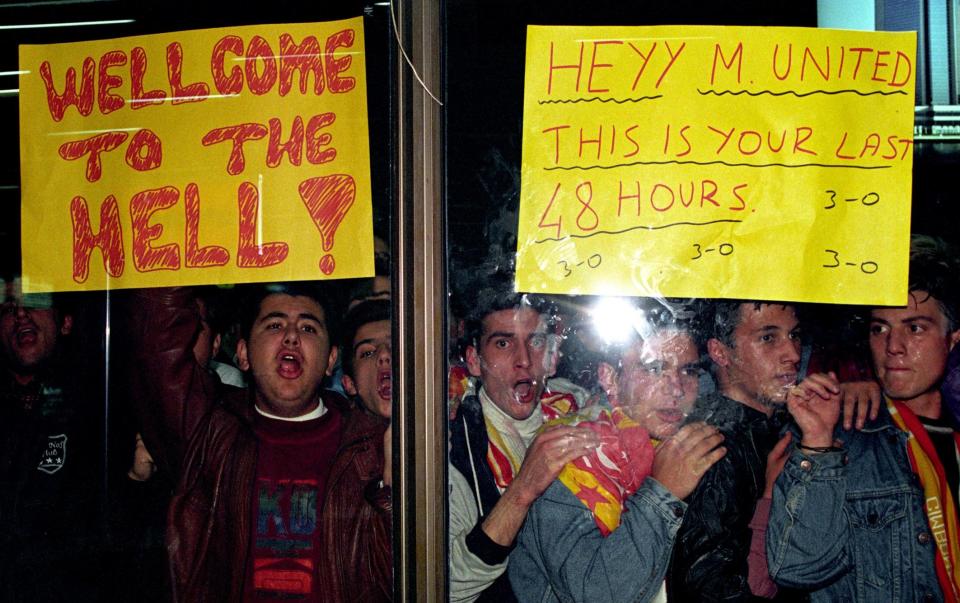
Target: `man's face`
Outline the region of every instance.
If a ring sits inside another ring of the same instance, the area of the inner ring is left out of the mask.
[[[320,384],[336,359],[337,349],[331,344],[322,307],[312,298],[279,293],[270,295],[261,302],[259,313],[252,326],[249,340],[238,340],[237,353],[241,369],[251,371],[256,389],[256,402],[261,409],[277,416],[288,417],[302,416],[317,407]]]
[[[364,324],[357,330],[353,343],[353,349],[344,351],[352,354],[353,376],[343,375],[344,390],[350,395],[357,396],[368,411],[384,418],[390,418],[392,410],[392,348],[391,323],[388,319]]]
[[[712,360],[720,366],[721,392],[728,397],[746,404],[758,410],[785,403],[787,391],[797,382],[801,353],[801,346],[798,321],[793,307],[774,304],[761,304],[758,310],[753,302],[748,302],[740,305],[740,321],[733,334],[733,346],[729,347],[716,340],[711,340],[710,353]]]
[[[555,371],[556,357],[552,335],[548,334],[544,320],[536,311],[527,307],[516,309],[507,309],[494,312],[484,317],[482,332],[478,347],[469,346],[466,352],[468,367],[472,375],[481,379],[482,386],[494,403],[510,417],[520,420],[528,418],[537,407],[547,379]]]
[[[903,308],[876,308],[871,313],[869,342],[876,374],[886,394],[894,399],[907,402],[937,390],[946,368],[948,354],[960,337],[960,331],[949,332],[946,318],[940,308],[937,300],[924,291],[911,291],[907,306]]]
[[[25,307],[22,299],[7,297],[0,308],[0,342],[5,363],[21,383],[27,383],[53,356],[59,335],[68,335],[72,326],[72,319],[67,315],[61,323],[56,310],[52,308]]]
[[[618,406],[656,438],[665,439],[675,434],[692,408],[697,397],[699,388],[699,354],[695,343],[688,333],[673,331],[664,331],[633,345],[622,355],[619,371],[607,364],[602,364],[599,371],[600,381],[614,405]]]

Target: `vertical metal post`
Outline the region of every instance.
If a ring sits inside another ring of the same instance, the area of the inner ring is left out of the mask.
[[[394,287],[398,307],[397,334],[398,414],[394,438],[395,452],[399,453],[399,480],[395,480],[395,520],[398,524],[399,565],[397,575],[400,598],[405,601],[441,602],[446,600],[446,566],[445,557],[446,511],[445,419],[446,379],[444,365],[446,338],[444,327],[446,293],[443,270],[445,262],[443,210],[441,191],[441,107],[427,94],[402,55],[398,56],[399,99],[399,198],[394,205],[397,269]],[[440,88],[440,8],[437,0],[409,0],[393,3],[401,42],[424,84],[437,95]]]

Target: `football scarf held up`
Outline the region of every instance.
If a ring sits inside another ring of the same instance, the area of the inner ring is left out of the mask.
[[[577,410],[576,401],[571,394],[544,392],[540,401],[542,416],[532,416],[526,421],[509,420],[503,412],[496,409],[494,404],[486,395],[485,391],[481,390],[481,403],[493,406],[489,412],[485,411],[484,415],[488,438],[487,462],[501,492],[511,484],[523,461],[527,447],[543,423],[566,415]],[[532,429],[528,436],[525,432],[528,427]]]
[[[907,450],[912,469],[919,478],[924,493],[925,509],[929,526],[937,547],[936,564],[937,575],[946,601],[955,603],[960,602],[960,537],[954,495],[950,490],[943,467],[935,451],[934,445],[919,419],[905,404],[887,399],[888,410],[895,424],[908,435]],[[960,437],[954,432],[954,445],[960,447]]]
[[[600,436],[601,445],[588,454],[567,463],[557,477],[590,511],[602,535],[607,536],[619,527],[625,502],[640,486],[652,470],[656,441],[651,440],[649,433],[619,408],[593,406],[575,420],[564,420],[564,424],[571,424],[590,429]]]

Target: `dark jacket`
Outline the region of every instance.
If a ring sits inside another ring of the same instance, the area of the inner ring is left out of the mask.
[[[25,386],[19,385],[0,364],[0,601],[60,601],[69,593],[77,600],[98,598],[99,592],[100,556],[106,543],[103,538],[103,469],[98,424],[95,384],[82,391],[69,379],[58,379],[53,376],[70,376],[67,370],[50,370]]]
[[[753,599],[748,583],[748,557],[751,539],[749,524],[764,488],[767,456],[777,442],[786,417],[782,411],[771,418],[751,408],[718,394],[714,394],[697,402],[692,420],[705,421],[718,427],[725,438],[722,445],[727,449],[727,454],[707,471],[692,494],[686,500],[688,507],[675,542],[673,558],[667,581],[669,597],[677,601],[748,601]]]
[[[253,428],[253,403],[248,392],[219,385],[212,375],[197,364],[192,355],[192,344],[199,329],[199,314],[188,289],[175,288],[134,292],[127,318],[139,370],[134,381],[145,443],[159,466],[177,476],[177,485],[168,514],[167,548],[171,566],[174,599],[185,602],[242,600],[252,528],[250,524],[258,445]],[[343,411],[343,427],[319,520],[325,558],[318,568],[319,591],[329,601],[377,601],[390,599],[390,568],[381,565],[391,559],[389,496],[376,496],[379,508],[357,503],[370,482],[380,480],[382,460],[382,438],[386,424],[347,405],[337,394],[323,393],[324,404]]]

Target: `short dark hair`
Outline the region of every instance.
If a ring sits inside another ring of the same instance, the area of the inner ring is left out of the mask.
[[[779,305],[785,308],[790,307],[799,312],[798,304],[788,303],[748,300],[721,300],[714,303],[710,312],[709,327],[706,337],[716,339],[728,347],[735,347],[733,333],[742,321],[741,307],[745,304],[752,304],[755,311],[759,311],[764,305]]]
[[[249,285],[243,292],[243,300],[239,312],[241,337],[248,342],[253,325],[260,313],[262,302],[271,295],[278,294],[307,297],[315,301],[323,311],[325,324],[328,336],[332,343],[337,341],[338,332],[333,307],[328,296],[326,289],[322,284],[311,282],[287,282],[279,283]]]
[[[357,331],[363,326],[369,323],[382,321],[391,319],[391,302],[387,300],[368,300],[358,304],[348,311],[343,321],[342,331],[343,335],[341,342],[340,355],[343,373],[354,378],[353,353],[354,341]]]
[[[556,305],[547,297],[537,294],[520,293],[513,290],[513,279],[511,274],[498,273],[477,284],[471,291],[474,301],[467,313],[464,326],[464,338],[462,344],[464,350],[470,346],[478,348],[483,334],[483,321],[489,315],[502,310],[529,308],[545,317],[548,328],[552,331],[556,325],[557,311]]]
[[[948,331],[954,331],[960,328],[958,322],[960,299],[957,282],[960,277],[960,262],[955,248],[942,239],[925,235],[915,234],[911,238],[909,273],[909,291],[924,291],[936,300],[947,322]]]

